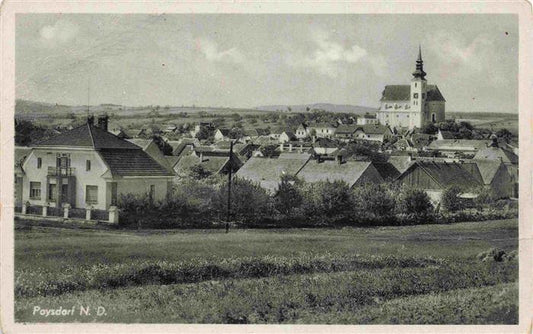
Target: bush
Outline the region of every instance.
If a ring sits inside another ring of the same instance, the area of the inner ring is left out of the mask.
[[[447,188],[442,195],[441,205],[444,210],[448,212],[455,212],[460,210],[464,208],[463,202],[459,196],[462,192],[461,188],[457,186],[452,186]]]
[[[281,178],[281,182],[277,191],[274,197],[274,205],[277,211],[285,215],[289,216],[302,205],[303,198],[296,186],[294,185],[297,181],[290,178],[290,177],[286,175]]]
[[[231,191],[231,204],[230,219],[240,223],[250,224],[261,223],[269,220],[274,213],[274,205],[272,197],[262,188],[257,184],[244,179],[237,178],[232,180]],[[215,194],[213,200],[213,207],[217,214],[219,220],[227,220],[228,182],[226,181],[218,190]]]
[[[369,184],[364,186],[355,188],[354,189],[353,193],[355,216],[362,218],[370,216],[370,218],[379,217],[393,217],[396,207],[396,195],[392,189],[382,184],[377,185],[375,184]]]
[[[399,206],[400,212],[405,214],[426,215],[430,214],[434,210],[429,197],[425,191],[413,188],[404,188],[401,192],[399,202]]]

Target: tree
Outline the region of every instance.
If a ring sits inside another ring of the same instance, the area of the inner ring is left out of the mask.
[[[172,155],[173,149],[174,148],[159,136],[153,136],[153,139],[156,144],[163,153],[163,154],[168,156]]]
[[[196,134],[196,138],[198,138],[200,140],[206,140],[211,138],[214,136],[214,132],[213,130],[208,128],[209,127],[200,127],[200,129],[198,133]]]
[[[299,191],[294,184],[296,182],[295,178],[288,175],[283,175],[278,189],[274,197],[274,205],[277,210],[281,213],[287,215],[291,213],[291,211],[299,207],[302,203],[303,198]]]
[[[354,207],[356,214],[362,216],[370,214],[376,217],[389,217],[394,215],[396,204],[396,199],[392,193],[391,189],[387,185],[379,184],[367,184],[367,185],[355,188],[353,192],[354,200]]]
[[[501,138],[507,142],[508,142],[513,138],[513,134],[507,129],[505,128],[503,128],[499,130],[494,134],[499,138]]]
[[[43,127],[34,125],[31,121],[22,120],[16,122],[15,129],[15,141],[16,145],[27,146],[35,142],[37,142],[48,137],[49,134],[47,129]]]
[[[431,123],[429,123],[424,126],[423,125],[422,130],[421,128],[422,133],[434,135],[435,134],[438,132],[438,128],[435,124]]]
[[[200,164],[196,164],[192,166],[191,166],[189,170],[189,176],[194,179],[197,180],[201,180],[209,177],[212,175],[211,171],[210,171],[206,169]]]

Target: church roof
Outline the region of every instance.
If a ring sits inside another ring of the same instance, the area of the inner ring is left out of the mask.
[[[410,85],[387,85],[382,93],[382,97],[380,101],[410,101]],[[430,102],[433,101],[446,101],[436,85],[427,85],[427,96],[426,101]]]

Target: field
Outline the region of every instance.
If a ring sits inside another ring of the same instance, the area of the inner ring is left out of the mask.
[[[427,324],[490,323],[513,324],[518,322],[518,266],[516,257],[506,256],[499,262],[490,257],[481,260],[478,255],[495,247],[513,255],[518,248],[518,220],[508,220],[446,225],[427,225],[399,227],[323,229],[233,230],[226,234],[219,230],[151,231],[119,231],[64,229],[48,227],[17,228],[15,236],[15,316],[17,322],[130,322],[153,323],[262,323]],[[36,304],[42,308],[104,307],[107,312],[99,317],[94,311],[91,315],[49,316],[32,315]]]

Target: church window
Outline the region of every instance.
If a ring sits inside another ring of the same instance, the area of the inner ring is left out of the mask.
[[[415,83],[415,89],[417,87],[417,83]]]
[[[414,99],[418,98],[418,93],[414,93],[413,96],[413,98],[416,98]]]

